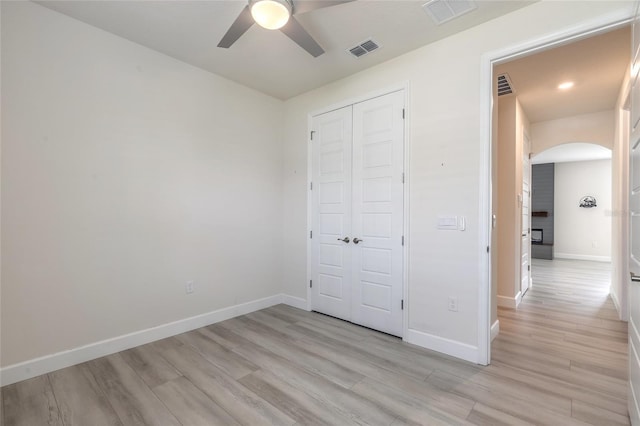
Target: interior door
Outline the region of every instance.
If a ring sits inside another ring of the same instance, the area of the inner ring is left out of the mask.
[[[638,68],[640,64],[639,54],[640,46],[640,20],[638,16],[638,1],[632,29],[632,71],[630,137],[630,187],[631,191],[629,199],[630,215],[630,256],[629,265],[631,276],[628,295],[629,311],[629,324],[628,328],[629,338],[629,400],[628,407],[632,425],[640,425],[640,336],[639,332],[640,328],[640,83],[638,79]]]
[[[404,92],[396,92],[354,105],[353,178],[353,266],[352,316],[353,322],[395,335],[402,336],[403,280],[403,226]]]
[[[531,284],[531,266],[530,262],[531,244],[530,236],[531,228],[531,173],[530,146],[530,142],[526,132],[523,137],[522,186],[522,201],[521,258],[521,287],[520,292],[523,297]]]
[[[403,222],[404,202],[403,198],[404,130],[404,92],[400,91],[372,99],[347,107],[314,117],[312,128],[312,177],[311,284],[312,309],[330,315],[401,337],[403,330]]]
[[[352,268],[351,232],[352,204],[351,188],[352,160],[352,107],[347,107],[314,117],[312,139],[312,186],[312,220],[311,243],[311,269],[312,277],[311,290],[312,309],[347,320],[351,320],[351,290]]]

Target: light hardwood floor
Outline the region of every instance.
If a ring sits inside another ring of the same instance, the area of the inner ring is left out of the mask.
[[[464,424],[493,425],[547,424],[552,425],[626,425],[626,324],[616,320],[616,314],[608,295],[608,270],[605,264],[569,261],[534,261],[534,284],[517,311],[499,310],[501,332],[493,345],[493,365],[481,367],[406,344],[398,339],[325,316],[281,305],[2,388],[3,425],[256,425],[265,424],[284,425],[303,424],[344,425],[357,424],[390,425],[416,424],[439,425]]]

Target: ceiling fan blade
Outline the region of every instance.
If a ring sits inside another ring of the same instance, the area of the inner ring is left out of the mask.
[[[301,13],[305,13],[314,10],[327,7],[335,6],[341,4],[350,2],[355,0],[298,0],[296,1],[294,0],[293,5],[293,14]]]
[[[292,15],[286,25],[280,29],[283,33],[314,57],[317,57],[321,55],[325,52],[323,49],[299,23]]]
[[[228,48],[240,38],[254,23],[250,10],[249,6],[245,6],[245,7],[220,41],[217,46],[223,48]]]

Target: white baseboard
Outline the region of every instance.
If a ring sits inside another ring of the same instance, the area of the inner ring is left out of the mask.
[[[622,314],[618,298],[617,294],[613,290],[613,286],[610,286],[610,290],[609,294],[617,311],[620,318],[622,319]]]
[[[639,400],[639,395],[636,394],[634,385],[631,380],[628,381],[629,397],[629,402],[628,407],[632,426],[633,425],[637,425],[640,420],[640,407],[638,406]],[[628,321],[632,329],[633,337],[629,339],[629,351],[630,361],[634,369],[640,362],[634,343],[638,334],[638,332],[633,321]]]
[[[307,300],[302,298],[297,297],[285,294],[282,294],[282,303],[296,308],[308,311],[309,310],[307,302]]]
[[[94,359],[189,331],[269,307],[281,303],[298,302],[291,296],[280,294],[240,304],[143,330],[45,356],[8,366],[0,369],[0,384],[4,386]]]
[[[503,307],[511,309],[517,309],[522,300],[522,296],[521,292],[518,292],[515,297],[501,296],[497,294],[497,304],[499,307]]]
[[[579,254],[561,253],[554,253],[553,257],[556,259],[579,260],[593,261],[602,262],[606,262],[611,263],[611,256],[603,256],[583,255]]]
[[[632,423],[630,424],[637,424],[640,420],[640,408],[638,405],[638,399],[636,395],[631,381],[628,381],[627,390],[628,388],[628,395],[630,395],[629,411],[630,415],[629,416]]]
[[[499,332],[499,320],[496,320],[492,325],[490,331],[491,341],[492,341],[498,336]]]
[[[474,363],[479,363],[479,353],[477,347],[456,341],[429,334],[413,329],[408,329],[403,340],[409,343],[465,360]]]

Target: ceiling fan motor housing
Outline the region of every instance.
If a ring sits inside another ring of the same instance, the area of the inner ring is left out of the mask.
[[[281,28],[287,23],[293,12],[293,6],[291,0],[249,0],[249,7],[251,11],[251,14],[256,23],[264,28],[273,30]]]
[[[255,22],[267,29],[278,29],[312,56],[317,57],[323,54],[324,50],[296,19],[292,14],[297,13],[306,13],[316,9],[335,6],[355,0],[339,0],[305,1],[298,3],[298,9],[294,10],[293,0],[248,0],[248,4],[243,9],[217,45],[221,48],[230,48]]]

